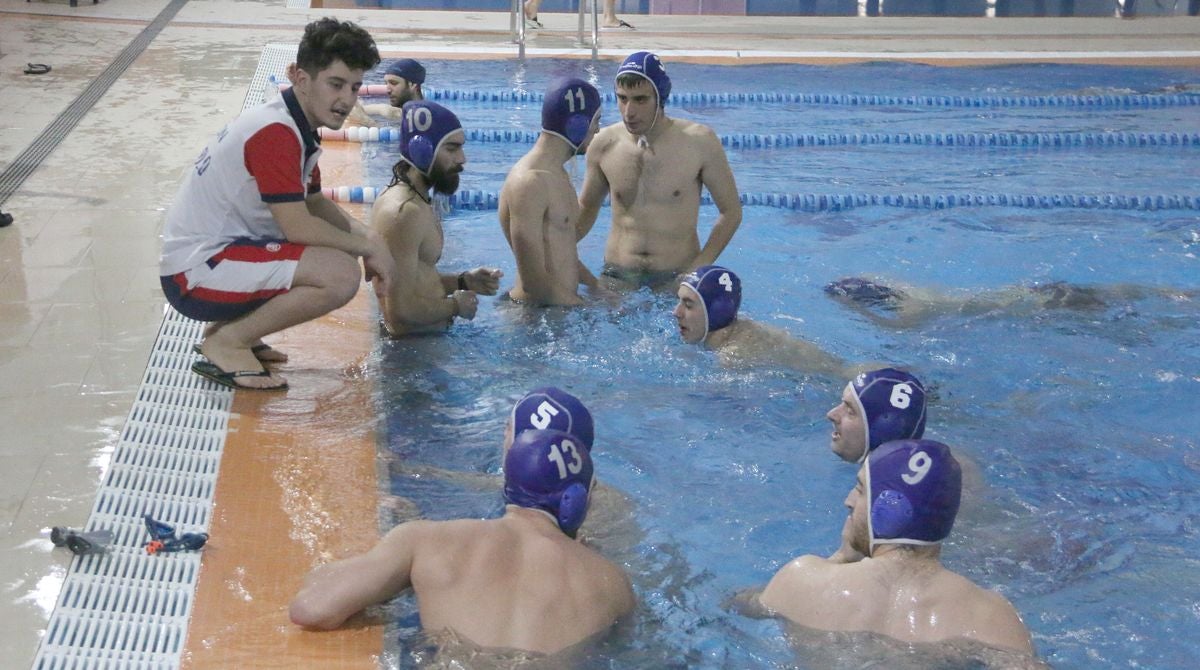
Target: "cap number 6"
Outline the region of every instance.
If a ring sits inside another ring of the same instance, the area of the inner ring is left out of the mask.
[[[911,403],[911,397],[913,390],[910,384],[906,383],[901,383],[895,385],[892,389],[889,400],[891,405],[899,409],[907,409]]]

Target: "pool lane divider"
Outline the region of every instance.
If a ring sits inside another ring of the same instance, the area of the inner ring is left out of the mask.
[[[939,193],[933,194],[911,193],[866,193],[832,194],[760,192],[739,194],[742,206],[774,208],[808,212],[842,211],[865,207],[887,207],[931,210],[976,207],[1003,207],[1029,209],[1075,209],[1152,211],[1167,210],[1200,210],[1200,195],[1157,194],[1153,195],[1121,194],[1025,194],[1003,193]],[[451,208],[463,210],[497,210],[499,206],[499,192],[463,188],[448,198]],[[385,189],[377,187],[357,186],[324,187],[323,194],[334,202],[372,204]],[[701,205],[714,204],[707,191],[701,198]]]
[[[1200,133],[1160,132],[1056,132],[1034,133],[996,132],[992,133],[792,133],[762,134],[742,133],[717,135],[723,146],[732,149],[762,149],[827,146],[901,145],[910,146],[1049,148],[1140,147],[1200,147]],[[336,130],[325,128],[318,129],[321,140],[366,143],[382,142],[397,144],[400,140],[400,129],[396,127],[369,127],[355,126]],[[540,135],[540,131],[505,129],[464,129],[467,142],[533,144]]]
[[[1125,94],[1019,96],[884,95],[864,94],[764,92],[672,92],[668,102],[675,106],[707,106],[753,104],[793,104],[878,107],[993,108],[1150,108],[1200,106],[1200,92]],[[461,90],[432,88],[424,91],[425,99],[440,102],[489,103],[541,103],[545,97],[543,92],[505,89],[489,90]],[[614,92],[602,93],[604,103],[617,103]],[[377,95],[387,95],[385,88]],[[378,90],[364,86],[369,91]]]

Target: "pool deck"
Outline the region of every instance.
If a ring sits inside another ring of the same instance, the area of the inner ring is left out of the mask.
[[[16,217],[15,225],[0,230],[0,615],[0,655],[12,669],[30,666],[71,558],[45,538],[51,525],[83,525],[141,382],[165,309],[157,278],[159,236],[166,209],[195,154],[213,132],[238,113],[265,44],[296,42],[305,23],[324,14],[360,22],[395,53],[497,58],[516,55],[506,13],[290,9],[277,2],[215,0],[188,3],[0,208]],[[286,483],[312,495],[313,505],[343,503],[344,490],[290,468],[303,461],[318,472],[331,467],[313,438],[279,431],[270,412],[318,411],[323,399],[308,390],[319,386],[341,402],[355,402],[370,414],[369,382],[353,372],[374,335],[364,294],[351,307],[278,340],[301,354],[285,368],[296,392],[273,398],[239,392],[233,409],[236,438],[228,444],[213,517],[213,551],[206,554],[193,621],[216,632],[194,633],[185,664],[191,667],[307,666],[296,659],[329,658],[324,667],[342,667],[278,619],[307,563],[272,549],[296,541],[313,555],[338,554],[370,544],[375,515],[361,516],[316,544],[272,525],[302,513],[286,502]],[[838,62],[891,58],[954,65],[1018,60],[1200,66],[1200,18],[1088,19],[999,19],[626,16],[639,31],[601,33],[601,56],[614,57],[642,48],[671,53],[666,59]],[[0,171],[10,165],[168,4],[167,0],[104,0],[99,4],[0,0]],[[526,53],[590,56],[590,49],[576,44],[575,15],[542,14],[547,28],[530,37]],[[378,648],[378,625],[321,641],[355,663],[371,665]],[[346,466],[348,481],[374,480],[370,437],[361,441],[367,458]],[[246,638],[253,621],[265,641],[249,644],[239,657],[230,640]],[[246,519],[237,508],[274,507],[278,517]],[[270,432],[276,449],[243,450]],[[22,74],[27,63],[49,63],[52,73]],[[355,335],[332,347],[329,328]],[[360,505],[374,505],[374,490],[367,485]],[[260,537],[245,532],[249,523],[271,531]],[[254,584],[241,570],[273,576]],[[240,597],[246,608],[230,617],[228,607]],[[342,380],[334,392],[317,382]],[[230,467],[235,459],[262,467]]]

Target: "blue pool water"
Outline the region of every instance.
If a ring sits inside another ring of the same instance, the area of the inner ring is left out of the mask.
[[[1165,210],[982,206],[945,208],[873,206],[814,212],[751,206],[721,261],[743,277],[745,316],[789,331],[851,361],[884,360],[909,367],[938,389],[926,436],[946,442],[974,463],[959,520],[943,554],[947,566],[1009,597],[1030,627],[1039,656],[1055,667],[1193,667],[1200,624],[1200,451],[1195,407],[1200,394],[1200,297],[1197,293],[1200,211],[1184,208]],[[553,383],[578,393],[597,416],[597,474],[629,499],[636,523],[598,533],[598,547],[628,568],[641,603],[635,618],[587,656],[586,667],[976,667],[978,650],[917,650],[861,635],[790,634],[776,621],[745,618],[725,605],[736,590],[764,583],[790,557],[834,550],[855,471],[830,454],[827,412],[846,382],[767,365],[724,369],[710,352],[680,343],[670,315],[674,296],[641,290],[619,300],[572,310],[531,310],[484,298],[477,317],[442,336],[380,342],[382,438],[392,493],[432,519],[498,514],[498,474],[500,440],[510,403],[531,387]],[[866,145],[728,151],[742,192],[1109,194],[1199,196],[1200,147],[1006,148]],[[1038,65],[946,69],[900,64],[724,67],[667,63],[677,92],[770,91],[891,96],[996,96],[1177,95],[1200,84],[1197,70]],[[1200,127],[1200,106],[1067,108],[774,104],[670,106],[670,112],[728,133],[1031,133],[1193,132]],[[1092,310],[997,309],[950,314],[907,328],[878,325],[823,294],[826,282],[860,273],[960,297],[1004,287],[1061,280],[1102,288],[1137,287]],[[431,88],[541,90],[554,75],[596,76],[605,90],[615,64],[532,59],[527,64],[427,61]],[[447,216],[444,269],[500,266],[508,288],[516,269],[493,211],[455,211]],[[495,191],[528,144],[470,143],[463,188]],[[467,128],[534,129],[539,104],[451,103]],[[419,664],[424,657],[410,597],[396,604],[395,665]],[[395,154],[391,146],[363,145],[369,185],[385,186]],[[588,267],[599,269],[608,222],[607,208],[579,250]],[[702,238],[716,212],[701,208]],[[613,105],[604,122],[619,121]]]

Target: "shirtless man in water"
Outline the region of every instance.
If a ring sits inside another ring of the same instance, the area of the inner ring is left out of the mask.
[[[410,101],[404,106],[405,117],[401,123],[400,159],[393,168],[393,180],[372,208],[371,225],[386,241],[396,264],[396,279],[389,290],[382,293],[380,304],[386,330],[394,337],[410,334],[443,331],[457,318],[473,320],[478,306],[478,295],[495,295],[502,273],[498,269],[482,267],[456,274],[442,272],[436,267],[442,256],[444,237],[440,215],[433,207],[430,190],[449,196],[456,191],[466,158],[463,148],[465,137],[458,119],[452,112],[438,104],[425,101]]]
[[[719,140],[710,127],[666,116],[665,107],[672,85],[658,57],[646,51],[630,55],[617,71],[616,94],[622,122],[600,130],[587,153],[587,171],[580,199],[581,212],[577,226],[580,240],[592,229],[606,194],[611,194],[612,223],[606,245],[604,274],[627,286],[647,285],[672,288],[677,275],[715,262],[741,224],[742,210],[736,183]],[[702,249],[699,242],[698,219],[702,186],[710,192],[719,214]]]
[[[531,151],[519,160],[509,173],[500,193],[499,219],[504,233],[515,255],[518,273],[515,285],[509,294],[513,300],[538,305],[576,305],[582,302],[577,291],[581,283],[591,287],[596,285],[595,277],[579,263],[575,225],[580,215],[577,195],[563,164],[586,151],[599,127],[601,96],[595,88],[581,79],[567,78],[556,82],[546,94],[542,110],[542,132]]]
[[[422,626],[428,634],[447,629],[479,646],[554,654],[602,633],[633,610],[635,602],[629,579],[619,566],[573,538],[586,516],[594,478],[590,452],[569,433],[551,429],[523,431],[504,456],[504,517],[489,520],[411,521],[393,528],[371,551],[319,567],[312,572],[288,610],[292,622],[307,628],[326,630],[336,628],[365,607],[387,600],[411,588],[416,594]]]
[[[866,557],[857,562],[842,564],[816,556],[802,556],[783,566],[757,599],[770,612],[811,629],[831,631],[862,631],[880,634],[909,643],[936,643],[964,638],[1021,655],[1033,655],[1029,632],[1011,603],[1000,594],[981,587],[942,566],[940,559],[941,542],[948,536],[957,514],[961,493],[961,471],[948,446],[929,440],[890,441],[866,455],[855,486],[844,502],[849,512],[842,534],[844,542]]]

